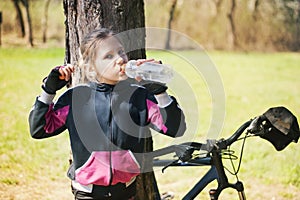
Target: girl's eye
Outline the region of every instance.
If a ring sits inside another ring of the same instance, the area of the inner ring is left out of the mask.
[[[105,59],[112,59],[113,57],[113,55],[111,54],[107,54],[105,57]]]

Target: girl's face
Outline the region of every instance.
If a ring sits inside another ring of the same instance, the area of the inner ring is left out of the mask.
[[[124,71],[122,66],[128,62],[128,59],[123,47],[119,40],[112,36],[107,38],[100,42],[100,44],[97,48],[96,50],[95,63],[95,70],[97,74],[97,78],[98,82],[103,83],[111,84],[114,85],[118,83],[119,81],[127,79],[127,77]]]

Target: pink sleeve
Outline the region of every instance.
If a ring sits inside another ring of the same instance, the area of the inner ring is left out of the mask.
[[[148,117],[148,121],[154,125],[164,133],[167,133],[168,128],[165,126],[164,121],[159,108],[158,105],[153,102],[149,100],[147,100]]]
[[[64,125],[65,125],[66,121],[69,111],[69,106],[66,106],[54,111],[53,108],[54,104],[50,104],[49,107],[48,111],[45,116],[46,123],[44,127],[45,132],[48,133],[52,133],[56,130],[60,128]]]

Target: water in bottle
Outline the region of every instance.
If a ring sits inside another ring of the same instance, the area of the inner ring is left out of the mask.
[[[169,82],[173,77],[173,71],[171,67],[167,65],[150,62],[146,62],[138,66],[137,67],[137,63],[135,60],[131,60],[126,64],[125,68],[125,72],[128,77],[133,78],[139,77],[140,78],[144,80],[152,81],[156,82],[165,83]]]

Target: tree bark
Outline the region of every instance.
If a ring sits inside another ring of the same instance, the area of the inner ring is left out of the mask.
[[[228,15],[229,20],[231,29],[232,38],[233,42],[233,46],[234,48],[238,46],[236,33],[236,29],[235,25],[234,16],[236,8],[236,0],[232,0],[231,3],[232,1],[230,12]]]
[[[220,13],[222,2],[222,0],[214,0],[214,1],[216,8],[216,12],[215,19]]]
[[[0,46],[2,46],[2,25],[0,23]]]
[[[42,25],[43,26],[42,29],[42,33],[43,35],[42,34],[43,43],[46,43],[47,41],[47,34],[48,18],[48,13],[50,2],[52,0],[46,0],[45,6],[44,9],[44,17]]]
[[[172,48],[170,46],[171,32],[171,28],[172,22],[174,18],[174,13],[176,8],[177,0],[173,0],[172,3],[172,5],[170,11],[170,15],[168,23],[168,30],[166,42],[165,48],[168,49]]]
[[[33,47],[34,46],[33,41],[33,33],[31,19],[29,8],[29,1],[27,0],[21,0],[21,1],[23,4],[25,8],[26,12],[27,21],[28,27],[28,41],[31,47]]]
[[[113,0],[109,1],[105,0],[95,0],[91,1],[83,0],[63,0],[64,10],[66,18],[65,24],[66,28],[66,38],[65,63],[75,64],[79,58],[79,51],[80,43],[84,36],[92,30],[102,27],[109,28],[117,33],[121,33],[124,38],[128,37],[128,39],[124,41],[125,50],[129,49],[131,51],[127,53],[129,59],[146,58],[145,49],[145,29],[144,8],[144,4],[143,0]],[[137,192],[136,199],[141,200],[151,200],[155,198],[156,193],[153,186],[156,185],[154,174],[152,171],[139,176],[137,182]],[[152,151],[152,140],[151,138],[146,141],[145,151]],[[135,29],[135,31],[127,33],[125,31]]]
[[[296,27],[296,49],[294,50],[299,51],[300,49],[300,0],[298,0],[298,8],[297,12]]]
[[[25,28],[23,16],[18,2],[20,1],[18,0],[12,0],[16,11],[16,20],[19,26],[20,26],[21,36],[23,39],[25,36]]]
[[[119,33],[128,30],[137,28],[142,28],[145,26],[144,15],[144,5],[143,0],[134,0],[129,1],[123,0],[114,0],[110,1],[102,0],[87,1],[81,0],[64,0],[64,8],[66,19],[65,26],[66,24],[66,62],[73,63],[77,61],[79,55],[77,51],[80,45],[81,39],[92,30],[98,27],[103,27],[112,29],[114,32]],[[135,45],[136,41],[141,44],[137,46],[145,46],[145,32],[141,29],[140,32],[133,41],[127,41],[128,43],[124,45],[128,47]],[[144,58],[146,57],[144,48],[139,50],[134,52],[135,53],[129,52],[129,59],[140,58]]]
[[[253,17],[254,21],[256,21],[260,18],[258,18],[259,10],[260,0],[255,0],[254,4]]]

